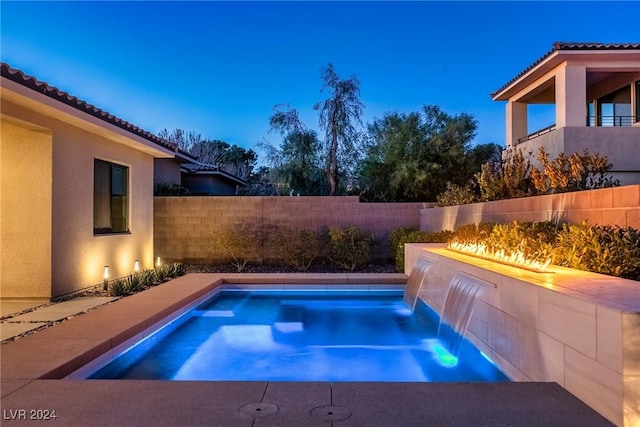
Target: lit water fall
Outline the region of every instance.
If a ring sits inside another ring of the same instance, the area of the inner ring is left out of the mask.
[[[481,295],[489,284],[474,277],[459,272],[452,280],[447,293],[443,307],[438,330],[438,338],[451,354],[457,357],[459,354],[466,330],[472,315],[475,301],[477,297]]]
[[[406,289],[404,295],[404,301],[411,310],[414,310],[416,305],[418,296],[421,288],[426,281],[427,277],[427,274],[433,265],[433,262],[428,259],[420,256],[415,262],[413,266],[407,282]]]

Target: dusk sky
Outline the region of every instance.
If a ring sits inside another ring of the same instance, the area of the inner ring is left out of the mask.
[[[15,2],[1,1],[1,60],[69,93],[153,133],[178,127],[251,149],[263,138],[278,144],[277,135],[268,133],[268,119],[275,104],[288,104],[299,111],[305,124],[317,129],[318,116],[311,106],[327,96],[321,92],[320,69],[331,62],[342,79],[356,74],[360,81],[365,123],[392,111],[409,113],[426,104],[437,104],[450,114],[469,112],[480,122],[475,143],[495,142],[504,145],[504,103],[492,101],[489,95],[551,49],[554,41],[601,42],[640,42],[640,2],[277,2]],[[555,121],[549,107],[532,111],[530,131],[546,126]]]

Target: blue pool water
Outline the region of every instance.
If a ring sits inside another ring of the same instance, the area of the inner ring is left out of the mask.
[[[463,344],[458,358],[448,353],[436,338],[438,323],[437,314],[421,301],[412,313],[403,302],[401,292],[378,292],[338,293],[298,292],[294,293],[223,291],[195,308],[182,317],[111,361],[88,378],[97,379],[240,380],[283,381],[397,381],[402,382],[451,381],[509,381],[502,373],[468,342]]]

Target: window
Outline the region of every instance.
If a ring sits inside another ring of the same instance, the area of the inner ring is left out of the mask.
[[[599,126],[627,126],[631,125],[631,93],[630,86],[628,86],[604,96],[598,99]]]
[[[128,232],[128,168],[123,166],[96,159],[94,162],[94,234],[123,233]]]

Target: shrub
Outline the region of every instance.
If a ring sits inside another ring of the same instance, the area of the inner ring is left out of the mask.
[[[237,272],[242,272],[247,263],[251,260],[256,260],[260,258],[260,253],[262,246],[263,234],[262,229],[251,224],[234,224],[222,230],[213,232],[212,234],[210,247],[212,251],[224,254],[232,258],[232,263],[235,267]]]
[[[521,150],[512,151],[508,150],[501,161],[497,161],[485,163],[481,168],[481,172],[477,173],[475,177],[478,182],[481,200],[488,201],[524,197],[532,194],[534,190],[532,181],[530,177],[531,165],[530,160],[524,156]]]
[[[167,280],[177,277],[182,276],[185,272],[183,264],[178,263],[164,265],[151,270],[144,270],[113,281],[109,285],[108,290],[108,294],[112,296],[126,296],[143,290],[151,286],[162,283]]]
[[[157,267],[153,270],[153,276],[150,278],[152,279],[154,283],[161,283],[169,279],[169,272],[166,265],[167,264]]]
[[[153,283],[161,283],[167,280],[181,276],[185,274],[185,269],[183,263],[170,263],[157,267],[153,270],[146,270],[142,272],[137,273],[146,276],[146,283],[150,284]]]
[[[543,262],[553,257],[553,244],[555,243],[558,230],[557,226],[551,222],[516,222],[505,224],[495,224],[485,241],[488,247],[493,250],[503,250],[507,256],[518,252],[523,254],[529,259],[533,259]]]
[[[129,295],[129,290],[127,285],[127,281],[123,278],[112,281],[109,285],[108,290],[108,294],[111,296],[124,296]]]
[[[402,272],[404,271],[404,243],[418,243],[416,242],[411,242],[409,236],[419,231],[418,229],[411,227],[402,227],[392,231],[389,236],[388,241],[390,251],[395,262],[397,271]]]
[[[478,201],[478,197],[470,184],[464,187],[451,183],[447,183],[447,187],[445,191],[437,196],[437,201],[435,206],[438,207],[452,206],[468,204]]]
[[[538,194],[543,194],[611,187],[620,185],[619,180],[612,179],[608,174],[612,166],[608,161],[608,157],[589,153],[588,149],[584,149],[583,154],[574,153],[569,156],[562,152],[554,161],[549,161],[549,156],[541,146],[537,157],[543,168],[542,172],[536,168],[531,169],[531,177]]]
[[[575,225],[564,225],[558,236],[558,245],[554,253],[554,263],[562,266],[636,280],[640,280],[640,231],[629,227],[624,228],[608,226],[588,226],[586,222]]]
[[[458,241],[470,243],[475,242],[482,240],[486,240],[490,235],[493,230],[496,224],[492,222],[485,222],[477,224],[473,223],[461,226],[455,231],[454,236]]]
[[[135,293],[141,291],[145,286],[149,286],[153,282],[149,283],[142,282],[142,275],[138,273],[133,273],[135,274],[130,275],[124,279],[126,281],[126,285],[129,293]]]
[[[191,195],[188,189],[182,186],[166,182],[157,182],[154,187],[154,196],[182,196]]]
[[[185,274],[185,269],[183,264],[181,263],[173,263],[169,264],[165,264],[168,271],[168,275],[170,278],[174,278],[179,277]]]
[[[395,254],[400,244],[404,244],[407,240],[407,236],[412,233],[419,231],[417,228],[411,227],[401,227],[391,231],[388,238],[388,242],[389,248],[395,259]]]
[[[453,235],[452,231],[430,232],[426,232],[413,228],[400,228],[393,231],[390,235],[389,240],[390,248],[395,260],[396,268],[398,272],[404,272],[405,243],[446,243]]]
[[[285,264],[294,268],[298,271],[306,271],[315,259],[322,255],[323,249],[322,239],[319,233],[315,231],[306,229],[299,230],[281,229],[271,233],[268,237],[269,245],[273,249],[275,256],[282,260]]]
[[[156,270],[154,269],[151,269],[147,270],[142,270],[142,271],[138,273],[140,275],[143,282],[148,285],[156,283],[158,281],[157,279]]]
[[[370,260],[371,253],[375,244],[375,238],[374,234],[354,226],[344,228],[335,226],[331,226],[327,232],[328,242],[328,250],[327,257],[336,264],[352,272],[359,265],[364,264]]]
[[[454,240],[472,243],[483,243],[493,250],[501,250],[508,254],[518,250],[533,259],[544,260],[551,258],[554,264],[582,270],[635,280],[640,280],[640,231],[630,227],[625,228],[610,226],[589,226],[586,222],[576,225],[558,225],[552,222],[515,222],[507,224],[472,224],[464,226],[457,230]]]

